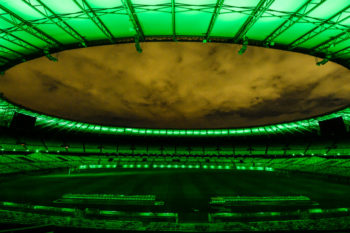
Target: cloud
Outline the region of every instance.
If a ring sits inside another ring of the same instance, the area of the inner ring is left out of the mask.
[[[250,46],[244,55],[238,55],[239,46],[230,44],[153,42],[154,43],[142,43],[143,53],[136,52],[133,44],[126,44],[102,46],[66,51],[55,55],[60,60],[56,63],[49,61],[45,58],[36,59],[11,68],[0,81],[0,91],[12,101],[44,113],[77,120],[112,125],[119,125],[139,127],[174,128],[197,128],[236,127],[290,121],[332,111],[348,104],[350,100],[350,73],[346,68],[330,62],[323,66],[316,66],[314,57],[295,53]]]

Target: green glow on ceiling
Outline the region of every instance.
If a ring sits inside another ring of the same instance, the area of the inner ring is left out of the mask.
[[[348,0],[292,1],[264,0],[247,1],[243,0],[200,0],[184,2],[177,2],[174,6],[171,1],[130,1],[129,7],[120,1],[110,0],[89,0],[79,1],[67,0],[61,3],[35,0],[12,0],[0,2],[0,71],[27,60],[46,55],[50,52],[101,44],[122,43],[133,43],[136,36],[140,41],[175,40],[182,41],[186,40],[206,42],[243,43],[248,37],[248,46],[252,41],[255,45],[290,50],[323,57],[330,56],[330,60],[349,66],[350,42],[348,31],[350,24],[350,4]],[[257,127],[230,129],[203,129],[199,130],[187,129],[180,130],[170,129],[147,129],[116,127],[96,125],[62,119],[37,113],[16,106],[3,99],[0,103],[0,126],[8,126],[15,111],[37,117],[36,127],[101,134],[126,135],[206,137],[240,136],[306,132],[319,129],[317,121],[342,116],[346,124],[349,124],[350,108],[319,117],[286,123]],[[129,11],[133,7],[134,13]]]
[[[349,10],[349,0],[326,0],[314,1],[308,0],[287,2],[278,0],[256,0],[252,1],[242,0],[211,0],[179,1],[174,4],[171,0],[157,1],[144,1],[136,0],[130,1],[126,4],[119,0],[86,0],[82,1],[66,0],[62,3],[34,0],[13,0],[0,2],[0,26],[1,30],[0,45],[0,66],[4,69],[20,62],[44,55],[54,51],[61,51],[66,49],[122,42],[134,42],[136,37],[140,41],[171,40],[169,41],[193,40],[207,43],[213,41],[243,43],[248,37],[248,46],[251,40],[257,45],[300,51],[311,54],[318,54],[324,57],[329,54],[332,60],[336,60],[348,64],[350,45],[347,34],[350,15]]]

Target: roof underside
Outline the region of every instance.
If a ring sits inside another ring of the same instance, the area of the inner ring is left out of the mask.
[[[296,0],[292,1],[278,0],[133,0],[62,0],[58,1],[40,0],[0,0],[0,66],[4,69],[20,62],[51,52],[60,51],[65,49],[122,42],[133,42],[136,38],[140,41],[169,40],[202,40],[237,43],[241,43],[246,40],[251,44],[302,52],[323,57],[329,56],[333,60],[345,65],[349,65],[350,51],[349,29],[350,23],[350,4],[348,0]]]
[[[62,0],[58,1],[44,0],[0,0],[0,71],[4,71],[14,65],[37,57],[44,56],[53,59],[50,53],[61,51],[68,49],[106,44],[151,41],[193,41],[235,43],[261,46],[305,53],[327,59],[349,67],[350,63],[350,0],[295,0],[291,1],[279,0],[125,0]],[[201,130],[160,130],[107,127],[64,120],[32,112],[14,106],[4,101],[3,105],[19,111],[24,111],[37,117],[37,125],[48,127],[65,127],[76,130],[87,130],[91,132],[99,132],[171,135],[228,135],[267,134],[282,131],[313,129],[318,126],[317,122],[318,118],[277,125],[239,129]],[[340,115],[347,121],[349,109],[333,114]]]

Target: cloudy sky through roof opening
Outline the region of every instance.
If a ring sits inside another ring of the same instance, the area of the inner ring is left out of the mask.
[[[245,54],[238,55],[239,46],[230,44],[154,42],[152,43],[142,43],[143,53],[137,53],[133,44],[110,45],[71,50],[55,54],[58,58],[58,62],[51,62],[45,57],[26,62],[12,68],[0,79],[0,90],[5,97],[18,104],[44,113],[74,120],[120,126],[163,128],[208,128],[239,127],[274,123],[304,118],[335,110],[350,104],[350,70],[329,61],[325,66],[316,66],[314,57],[307,55],[277,50],[249,46]]]

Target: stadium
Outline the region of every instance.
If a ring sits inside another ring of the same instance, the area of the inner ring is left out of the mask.
[[[62,118],[19,105],[7,98],[1,97],[0,106],[0,232],[86,232],[139,231],[160,232],[350,232],[350,140],[350,106],[319,115],[287,122],[236,128],[154,128],[104,125]],[[300,53],[317,57],[315,66],[322,66],[329,62],[334,62],[348,69],[350,65],[350,4],[348,0],[304,0],[300,1],[266,0],[80,0],[50,1],[46,0],[0,0],[0,79],[13,67],[43,56],[53,62],[57,61],[55,53],[73,49],[113,44],[134,44],[137,52],[142,53],[142,44],[157,42],[183,42],[239,44],[239,52],[243,57],[248,47],[254,46]]]

